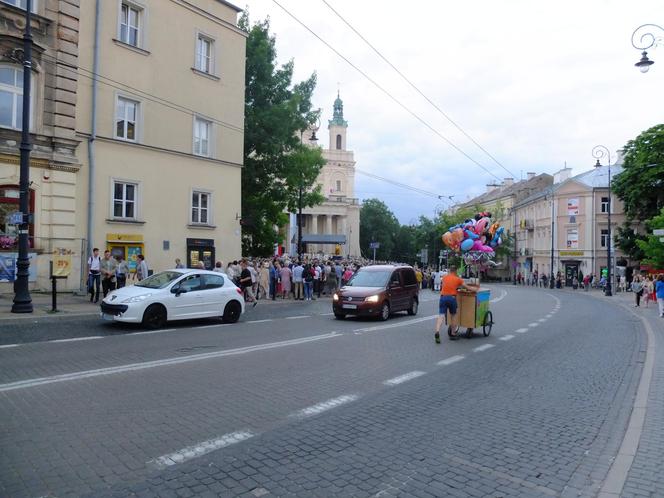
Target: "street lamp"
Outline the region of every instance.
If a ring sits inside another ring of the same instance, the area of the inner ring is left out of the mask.
[[[657,37],[649,30],[656,29],[662,31],[664,34],[664,28],[655,24],[644,24],[635,29],[632,35],[631,41],[634,48],[638,50],[642,50],[642,57],[635,65],[642,73],[646,73],[654,62],[648,58],[646,50],[662,42],[662,38]]]
[[[607,233],[607,282],[605,288],[605,296],[612,296],[611,281],[611,247],[612,243],[611,224],[611,159],[609,149],[602,145],[598,145],[592,148],[592,155],[596,160],[595,168],[601,167],[600,159],[606,156],[608,168],[608,192],[607,215],[608,228]]]

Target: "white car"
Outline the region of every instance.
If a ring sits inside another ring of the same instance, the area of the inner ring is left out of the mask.
[[[102,319],[132,323],[140,323],[151,328],[161,328],[167,321],[214,317],[222,317],[226,323],[235,323],[244,311],[245,305],[243,293],[225,274],[202,270],[180,269],[173,269],[155,274],[133,285],[114,290],[103,299],[101,309]]]

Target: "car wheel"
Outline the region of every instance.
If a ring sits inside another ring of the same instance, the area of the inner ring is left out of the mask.
[[[336,319],[342,320],[346,318],[346,315],[342,313],[336,313],[335,311],[334,315]]]
[[[410,315],[412,316],[417,314],[418,310],[418,301],[415,299],[413,299],[410,307],[408,310],[408,315]]]
[[[234,323],[238,321],[240,317],[241,313],[241,305],[236,301],[230,301],[226,306],[222,318],[225,323]]]
[[[384,302],[381,308],[381,312],[379,316],[380,320],[384,321],[388,319],[390,315],[390,306],[388,302]]]
[[[166,310],[163,305],[157,304],[151,304],[145,311],[143,315],[142,324],[146,327],[153,329],[158,329],[162,327],[166,324],[167,319],[167,315]]]

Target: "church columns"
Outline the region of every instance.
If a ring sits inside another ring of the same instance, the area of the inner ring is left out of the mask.
[[[328,234],[332,234],[332,215],[327,215],[325,218],[325,233]]]
[[[318,215],[316,214],[312,214],[311,216],[310,214],[311,220],[311,221],[309,233],[312,234],[318,234]],[[315,253],[317,250],[317,245],[315,244],[308,244],[307,248],[309,253]]]

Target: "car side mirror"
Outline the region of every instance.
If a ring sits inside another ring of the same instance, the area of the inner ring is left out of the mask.
[[[186,289],[184,289],[178,286],[171,288],[171,293],[175,294],[176,298],[177,297],[183,293],[186,293]]]

